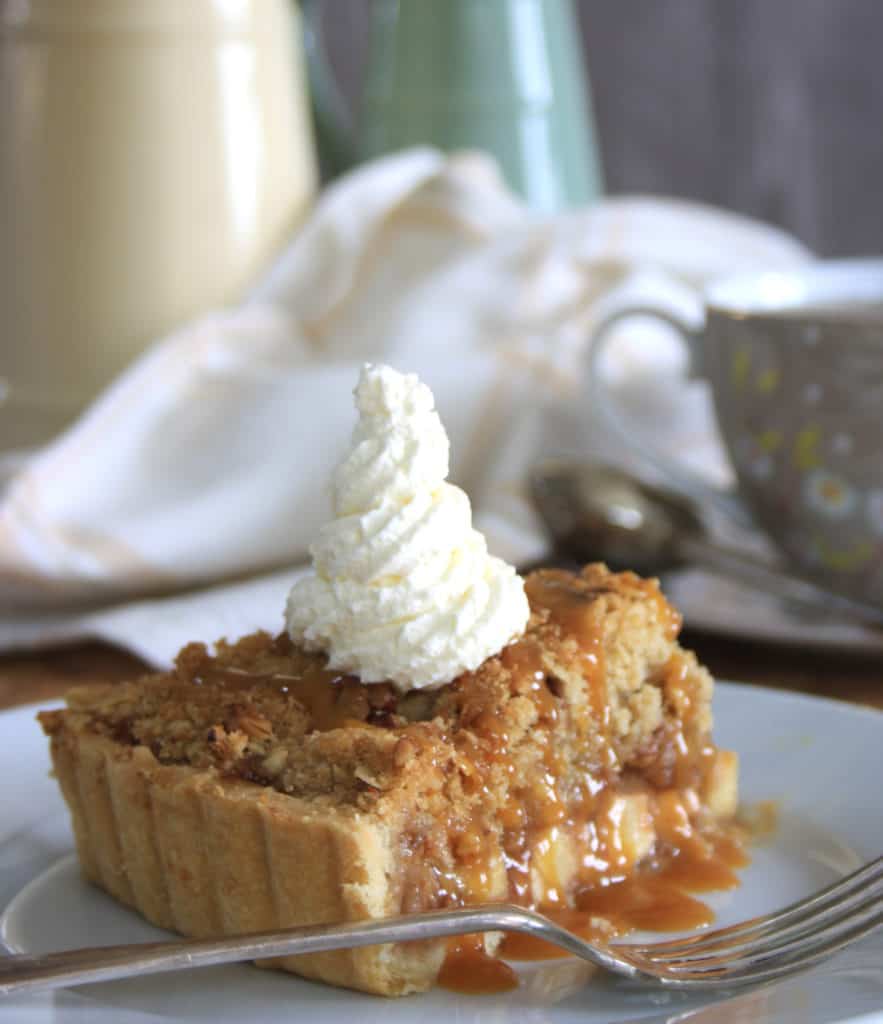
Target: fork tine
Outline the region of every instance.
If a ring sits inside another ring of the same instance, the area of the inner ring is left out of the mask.
[[[652,946],[643,947],[641,952],[655,963],[671,964],[688,958],[694,961],[703,957],[711,958],[713,954],[723,954],[731,958],[738,955],[757,955],[771,951],[806,934],[831,925],[883,897],[883,861],[873,872],[863,873],[861,883],[838,887],[835,895],[829,894],[823,899],[812,898],[801,903],[799,912],[786,911],[755,920],[753,925],[701,936],[701,941],[685,947],[654,950]]]
[[[683,954],[699,955],[760,939],[783,928],[796,926],[829,908],[836,909],[845,900],[860,899],[869,887],[877,885],[883,876],[883,856],[873,861],[808,898],[798,901],[774,913],[750,919],[735,925],[683,938],[648,944],[617,945],[616,950],[625,949],[634,954],[644,956],[660,963]]]
[[[704,989],[734,987],[774,980],[806,969],[829,957],[844,947],[870,933],[883,924],[883,909],[878,904],[870,906],[861,914],[853,914],[839,923],[839,927],[826,929],[795,944],[795,948],[773,956],[734,962],[715,967],[703,967],[701,960],[694,970],[671,969],[660,965],[641,965],[635,957],[634,966],[645,971],[655,971],[657,980],[666,987],[689,989]]]
[[[655,966],[674,972],[711,971],[718,968],[729,970],[735,970],[744,965],[780,960],[791,954],[806,953],[817,945],[835,937],[845,931],[874,919],[883,912],[883,903],[880,891],[868,894],[863,900],[844,905],[836,916],[828,915],[820,922],[814,921],[809,928],[801,928],[798,934],[793,934],[793,929],[786,929],[759,942],[755,942],[716,954],[703,954],[699,956],[686,956],[676,961],[652,961]]]

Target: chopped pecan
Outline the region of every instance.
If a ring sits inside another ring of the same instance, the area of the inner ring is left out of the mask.
[[[272,723],[263,715],[253,707],[248,706],[243,708],[237,708],[232,718],[231,724],[235,730],[241,730],[251,739],[262,740],[270,738],[273,733]]]
[[[208,741],[212,753],[223,766],[228,766],[237,761],[243,754],[248,744],[248,737],[244,732],[237,730],[229,732],[221,725],[215,725],[209,730]]]

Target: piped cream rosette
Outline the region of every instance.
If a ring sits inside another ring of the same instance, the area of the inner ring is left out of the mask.
[[[334,472],[334,519],[323,527],[312,550],[314,573],[296,582],[287,601],[287,624],[292,639],[309,649],[327,652],[330,668],[357,675],[364,683],[390,681],[400,690],[435,688],[478,666],[523,632],[530,614],[523,584],[513,567],[488,553],[484,537],[472,527],[471,505],[465,492],[447,482],[449,443],[429,389],[412,374],[402,374],[384,365],[365,365],[354,395],[360,417],[350,451]]]

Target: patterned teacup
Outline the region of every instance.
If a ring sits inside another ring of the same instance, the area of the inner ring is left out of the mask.
[[[742,274],[718,280],[706,290],[704,324],[699,328],[669,303],[635,297],[612,307],[597,331],[592,345],[589,376],[597,408],[610,427],[700,502],[711,502],[739,521],[759,523],[796,568],[833,590],[883,606],[883,260],[818,262],[794,269]],[[714,489],[630,430],[597,373],[598,357],[614,320],[637,314],[657,316],[675,327],[688,343],[693,373],[710,381],[717,420],[738,480],[738,494]]]

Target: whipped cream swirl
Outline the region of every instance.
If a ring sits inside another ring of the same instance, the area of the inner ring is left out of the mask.
[[[290,637],[308,649],[326,651],[330,668],[357,675],[364,683],[391,681],[400,691],[437,687],[476,667],[523,632],[530,614],[522,580],[508,564],[488,554],[484,537],[472,527],[470,502],[465,492],[447,482],[449,442],[428,387],[412,374],[401,374],[386,366],[365,364],[354,395],[360,417],[350,451],[336,469],[333,481],[334,519],[323,527],[311,551],[315,573],[296,582],[288,598],[286,618]]]

